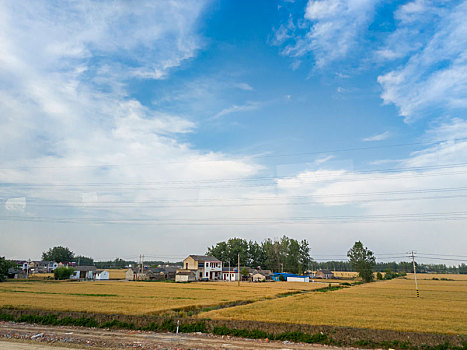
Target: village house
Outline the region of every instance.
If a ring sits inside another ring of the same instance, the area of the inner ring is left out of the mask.
[[[96,270],[94,276],[95,280],[109,280],[109,272],[105,270]]]
[[[332,271],[328,270],[320,270],[315,273],[314,278],[321,279],[333,279],[334,277],[334,275]]]
[[[177,267],[168,266],[164,267],[159,267],[147,268],[145,267],[143,271],[137,268],[129,268],[126,272],[126,280],[130,281],[145,280],[174,280],[176,275]]]
[[[176,272],[178,269],[177,267],[167,266],[165,267],[161,267],[151,268],[147,269],[149,270],[155,275],[155,279],[160,280],[174,280],[175,278]]]
[[[260,282],[268,280],[272,280],[271,276],[272,272],[269,270],[254,270],[250,273],[250,277],[253,282]]]
[[[96,270],[96,266],[77,266],[73,267],[74,271],[70,278],[70,279],[79,280],[87,279],[89,280],[94,279],[94,274]]]
[[[125,279],[129,281],[135,281],[137,278],[138,269],[134,268],[129,268],[126,272],[126,277]]]
[[[19,268],[9,268],[7,272],[7,277],[10,279],[26,279],[27,277],[26,271]]]
[[[285,280],[288,282],[309,282],[309,276],[290,276]]]
[[[238,273],[237,268],[222,267],[222,280],[225,281],[238,281]]]
[[[222,262],[216,258],[212,256],[196,255],[189,255],[183,262],[183,268],[177,270],[176,276],[175,280],[181,282],[190,277],[188,276],[194,275],[195,280],[222,280]]]
[[[31,273],[50,273],[54,271],[59,265],[57,262],[51,261],[35,261],[17,260],[16,262],[21,269],[26,271],[27,270]]]
[[[196,281],[197,271],[193,270],[190,270],[180,269],[176,272],[175,281],[178,282],[191,282]]]

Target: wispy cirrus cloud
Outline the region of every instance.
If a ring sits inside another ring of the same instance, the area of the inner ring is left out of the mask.
[[[344,58],[349,55],[352,49],[357,49],[359,44],[362,40],[364,34],[372,20],[378,1],[370,0],[353,1],[337,0],[309,0],[306,7],[304,18],[300,20],[299,24],[295,24],[294,20],[290,15],[286,24],[282,24],[275,32],[275,37],[271,40],[272,44],[281,46],[285,45],[281,51],[283,55],[298,58],[309,54],[313,55],[316,67],[321,68],[331,63]]]
[[[249,111],[257,110],[262,105],[258,102],[248,102],[248,103],[241,105],[233,105],[220,111],[211,118],[211,120],[216,120],[221,118],[227,115],[234,113]]]
[[[243,82],[238,82],[240,83],[235,83],[234,86],[235,87],[242,90],[248,91],[252,91],[254,90],[252,86],[250,84]]]
[[[390,134],[390,132],[389,131],[385,131],[385,132],[370,136],[370,137],[363,138],[362,140],[366,142],[381,141],[386,139],[389,138]]]
[[[398,19],[397,28],[393,35],[393,39],[384,50],[391,53],[391,57],[396,58],[407,57],[406,62],[386,73],[379,76],[378,81],[383,89],[381,96],[385,103],[393,103],[399,110],[399,114],[404,117],[406,122],[411,122],[425,116],[439,116],[441,110],[445,113],[465,110],[467,106],[467,27],[465,19],[467,15],[467,1],[462,1],[458,5],[447,8],[441,4],[435,2],[415,0],[403,6],[398,10],[396,18]],[[419,35],[414,39],[414,33],[424,32],[426,28],[429,34]],[[427,24],[426,18],[433,20]]]

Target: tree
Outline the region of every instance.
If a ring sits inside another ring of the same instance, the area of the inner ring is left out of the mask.
[[[93,258],[82,256],[77,256],[73,258],[73,261],[76,262],[77,266],[92,266],[94,265],[94,261]]]
[[[74,255],[74,253],[67,248],[61,246],[57,246],[50,249],[46,252],[42,252],[42,260],[47,261],[53,261],[61,263],[67,263],[73,261]]]
[[[245,278],[248,277],[249,273],[246,267],[243,267],[241,271],[242,278],[243,277]]]
[[[310,249],[309,244],[307,240],[303,240],[300,242],[299,253],[299,268],[300,270],[300,265],[302,270],[306,270],[310,267],[309,266],[312,261],[312,259],[310,255]]]
[[[252,267],[253,268],[257,268],[259,267],[264,268],[266,261],[266,257],[265,253],[262,248],[261,245],[256,242],[250,240],[248,243],[248,266]]]
[[[367,282],[371,282],[373,279],[373,269],[375,265],[375,257],[373,253],[358,240],[351,249],[346,253],[353,267],[359,274],[363,281]]]
[[[0,257],[0,282],[4,281],[7,277],[8,271],[8,269],[13,267],[17,267],[17,264],[13,261],[7,260],[3,257]]]
[[[74,273],[74,269],[70,267],[59,267],[54,270],[54,278],[57,280],[62,280],[69,279],[72,274]]]
[[[208,249],[207,254],[213,256],[222,261],[224,265],[228,265],[230,261],[231,266],[236,266],[238,263],[238,256],[240,253],[240,264],[244,266],[249,265],[249,245],[247,241],[243,239],[239,238],[232,238],[225,242],[220,242]]]

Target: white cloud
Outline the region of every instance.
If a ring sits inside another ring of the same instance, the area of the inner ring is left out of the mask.
[[[315,163],[318,165],[328,162],[328,161],[333,159],[336,157],[332,155],[330,155],[316,160],[315,159]]]
[[[398,27],[387,47],[383,51],[391,52],[392,58],[404,57],[408,55],[408,60],[396,69],[378,77],[378,81],[383,88],[382,97],[385,103],[393,103],[398,107],[400,115],[404,117],[406,122],[410,122],[425,116],[439,115],[440,110],[446,111],[459,111],[467,107],[467,48],[467,25],[465,19],[467,15],[467,1],[462,2],[449,11],[443,8],[438,8],[426,1],[414,1],[402,7],[396,15],[399,20]],[[433,26],[432,22],[427,23],[426,19],[438,18]],[[416,35],[425,31],[430,34]]]
[[[24,197],[20,197],[16,198],[10,198],[6,200],[5,205],[6,210],[11,211],[17,211],[24,212],[24,211],[26,207],[26,198]]]
[[[249,91],[250,91],[254,90],[252,86],[247,83],[241,82],[239,83],[235,83],[234,86],[242,90]]]
[[[233,105],[220,111],[211,118],[211,120],[216,120],[224,116],[229,114],[247,111],[257,110],[260,106],[261,105],[257,102],[249,102],[243,105]]]
[[[381,141],[387,139],[390,135],[389,131],[385,131],[385,132],[361,139],[366,142],[377,141]]]
[[[319,69],[333,62],[344,58],[350,54],[352,50],[356,48],[361,41],[365,32],[373,19],[374,11],[378,1],[370,0],[355,0],[351,1],[339,0],[310,0],[307,5],[304,17],[310,24],[309,29],[303,34],[299,34],[290,17],[286,26],[282,25],[275,33],[275,39],[271,43],[275,45],[281,45],[291,40],[293,42],[286,45],[282,52],[285,55],[293,57],[300,57],[311,53],[314,57],[316,65]]]
[[[292,204],[303,203],[293,212],[297,217],[302,213],[304,224],[326,234],[315,235],[324,241],[328,234],[339,240],[349,237],[359,237],[375,249],[381,251],[399,251],[414,247],[422,251],[436,245],[439,251],[462,254],[460,250],[444,243],[447,238],[461,241],[461,245],[465,247],[467,237],[463,233],[467,213],[463,210],[466,206],[467,190],[467,141],[463,139],[455,142],[439,142],[435,145],[423,147],[406,158],[391,162],[393,170],[385,166],[379,170],[356,171],[346,168],[330,170],[323,166],[319,169],[302,171],[295,175],[277,179],[278,193]],[[424,139],[431,142],[467,137],[467,121],[457,118],[437,124],[427,131]]]
[[[75,222],[88,219],[91,224],[103,223],[107,220],[155,219],[180,220],[190,217],[201,218],[212,215],[212,208],[177,208],[162,204],[182,198],[195,200],[210,196],[219,197],[234,192],[236,188],[212,189],[204,184],[211,179],[220,183],[229,178],[243,179],[256,173],[261,167],[250,160],[213,152],[201,152],[179,139],[181,135],[193,132],[197,125],[184,115],[165,113],[128,96],[126,82],[131,79],[164,78],[175,68],[194,55],[202,43],[195,27],[205,2],[141,2],[136,6],[127,2],[97,3],[66,2],[58,4],[31,2],[0,3],[0,151],[1,157],[0,182],[12,184],[2,187],[2,198],[9,198],[0,214],[28,206],[21,220],[69,221],[71,231]],[[122,239],[126,228],[120,227],[110,232]],[[41,229],[33,221],[29,227],[39,234]],[[242,82],[237,88],[249,90],[251,86]],[[221,217],[229,211],[221,207],[217,213]],[[110,251],[123,245],[118,239]],[[91,236],[97,232],[91,225],[88,229]],[[253,109],[257,106],[252,102],[247,108]],[[137,203],[148,203],[154,206],[145,206]],[[4,219],[0,225],[10,225]],[[88,254],[102,254],[97,250]],[[31,246],[28,251],[39,249]]]

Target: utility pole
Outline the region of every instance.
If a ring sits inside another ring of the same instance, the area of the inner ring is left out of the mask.
[[[144,273],[144,255],[142,255],[142,273]]]
[[[231,281],[231,267],[230,258],[229,260],[229,275],[228,273],[229,277],[229,281]]]
[[[283,263],[279,264],[281,265],[281,273],[283,273]]]
[[[413,265],[414,277],[416,289],[416,294],[417,298],[420,297],[419,292],[417,279],[416,270],[416,266],[414,258],[415,258],[414,251],[412,251],[411,254]]]
[[[238,273],[237,271],[238,275],[238,286],[240,286],[240,254],[238,254]]]

